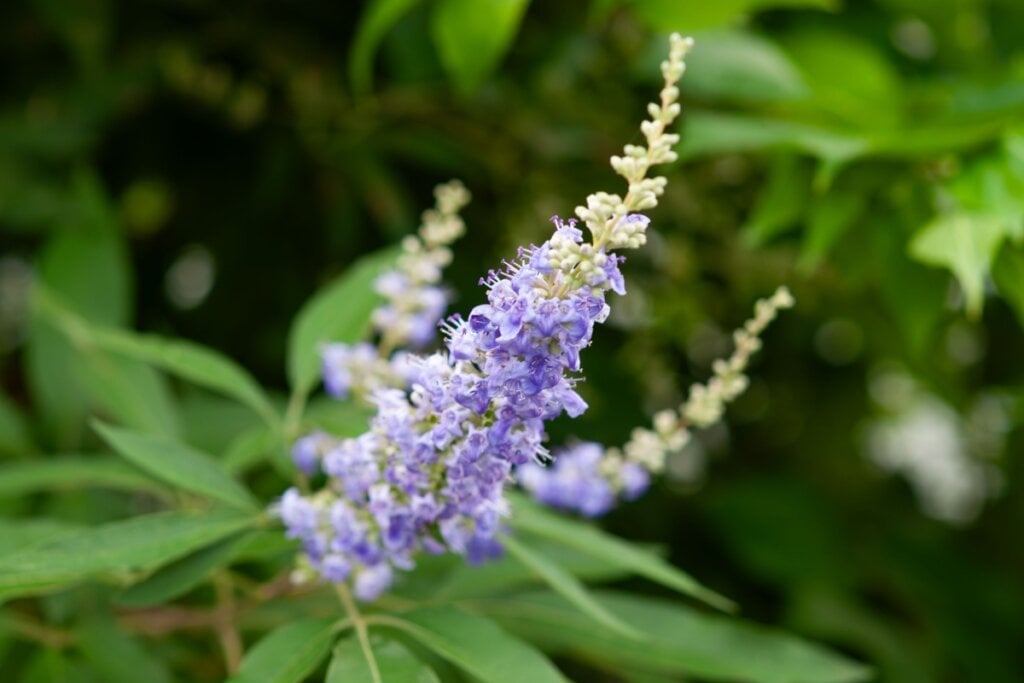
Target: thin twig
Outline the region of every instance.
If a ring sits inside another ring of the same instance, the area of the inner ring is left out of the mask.
[[[358,609],[347,586],[343,583],[337,583],[336,590],[339,598],[355,630],[369,667],[373,683],[383,683],[376,659],[370,645],[366,621]]]

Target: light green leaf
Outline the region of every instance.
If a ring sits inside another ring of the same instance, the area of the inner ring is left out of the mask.
[[[794,636],[728,617],[709,615],[662,600],[611,592],[595,592],[597,599],[609,610],[647,636],[639,641],[625,640],[599,627],[559,596],[547,591],[476,601],[476,606],[510,630],[536,642],[549,652],[572,655],[613,671],[646,671],[698,677],[703,680],[746,681],[757,683],[850,683],[867,680],[870,673],[866,667]]]
[[[91,619],[82,625],[76,632],[78,646],[85,658],[107,683],[137,683],[142,680],[148,683],[170,683],[172,678],[160,659],[148,653],[139,641],[121,631],[113,621],[97,619]]]
[[[334,636],[335,619],[303,619],[286,624],[268,634],[247,652],[241,663],[239,672],[230,679],[228,683],[298,683],[311,673],[329,653]]]
[[[578,522],[542,509],[521,496],[513,496],[512,526],[516,529],[558,542],[628,570],[670,588],[703,601],[720,609],[730,610],[735,607],[731,601],[703,586],[690,576],[658,557],[627,542],[610,535],[591,525]]]
[[[119,604],[136,607],[153,605],[169,601],[188,592],[197,586],[215,570],[231,561],[240,545],[253,532],[245,532],[236,536],[216,542],[185,557],[163,567],[142,581],[129,587],[116,597]]]
[[[131,359],[115,357],[95,349],[87,349],[78,355],[76,371],[88,394],[101,410],[128,426],[146,432],[172,437],[179,435],[180,428],[177,410],[164,378],[147,366]]]
[[[524,642],[508,634],[488,619],[468,614],[452,607],[417,608],[398,617],[379,618],[376,622],[404,631],[423,644],[485,683],[545,683],[549,682],[564,683],[565,679],[545,657]]]
[[[984,292],[984,280],[989,273],[997,251],[1007,235],[1005,221],[996,216],[958,211],[953,211],[936,217],[915,235],[909,246],[911,256],[922,263],[946,268],[953,272],[963,288],[968,314],[977,316],[982,308]]]
[[[737,21],[750,14],[763,9],[785,7],[808,7],[826,9],[834,9],[838,3],[834,0],[716,0],[712,2],[689,2],[677,0],[628,0],[622,4],[630,6],[637,17],[654,29],[660,31],[693,31],[727,25]]]
[[[357,93],[363,94],[371,91],[373,76],[373,59],[381,40],[392,27],[422,0],[371,0],[360,17],[359,22],[349,55],[349,76],[353,90]]]
[[[535,552],[512,536],[508,536],[502,539],[502,543],[511,555],[542,578],[552,589],[596,621],[628,638],[633,639],[641,637],[638,631],[613,615],[594,599],[583,584],[570,573],[555,563],[549,560],[542,553]]]
[[[15,497],[39,491],[61,491],[88,488],[106,488],[130,491],[143,491],[157,493],[166,493],[160,485],[121,460],[102,456],[55,455],[42,459],[0,465],[0,498]]]
[[[70,536],[78,533],[83,529],[80,525],[58,520],[38,517],[24,519],[6,519],[0,518],[0,558],[8,556],[14,552],[42,544],[64,536]]]
[[[435,3],[431,21],[432,35],[443,65],[462,95],[470,95],[484,83],[497,66],[511,45],[530,0],[439,0]]]
[[[682,143],[678,151],[682,159],[725,152],[741,152],[774,149],[793,149],[813,155],[829,165],[837,168],[868,152],[870,144],[867,139],[857,134],[838,132],[808,124],[754,116],[715,112],[690,110],[684,118],[684,131]]]
[[[222,463],[225,471],[232,475],[238,475],[246,472],[262,462],[276,449],[282,448],[279,436],[275,431],[264,427],[258,427],[241,433],[231,442],[222,459]]]
[[[682,83],[683,91],[704,98],[719,98],[740,102],[771,102],[795,100],[807,94],[808,90],[798,70],[783,51],[774,43],[750,31],[742,29],[729,29],[699,34],[695,38],[694,48],[687,56],[687,71]],[[663,46],[658,45],[659,61],[662,57]]]
[[[320,366],[320,350],[323,344],[330,342],[342,342],[353,343],[363,338],[370,330],[370,316],[381,299],[373,290],[373,282],[379,275],[393,266],[397,255],[396,249],[388,249],[360,259],[342,276],[313,297],[300,311],[291,327],[288,343],[288,377],[294,391],[302,395],[308,394],[318,380]]]
[[[427,665],[420,661],[402,644],[375,634],[370,639],[370,644],[380,677],[375,679],[358,640],[355,636],[346,637],[338,642],[334,650],[324,683],[440,683],[440,679]]]
[[[175,440],[160,436],[142,434],[96,422],[94,428],[118,453],[134,464],[161,479],[184,490],[190,491],[244,510],[256,510],[261,506],[250,492],[229,476],[211,457]]]
[[[0,600],[15,596],[38,594],[103,573],[121,573],[152,569],[254,524],[257,518],[231,510],[215,509],[203,512],[162,512],[101,525],[70,536],[63,536],[0,559]]]

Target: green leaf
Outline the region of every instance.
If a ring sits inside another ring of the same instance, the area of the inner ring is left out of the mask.
[[[5,393],[0,393],[0,455],[23,456],[34,452],[36,448],[30,436],[27,421],[18,406]]]
[[[225,452],[222,461],[225,471],[232,475],[238,475],[248,471],[263,461],[276,449],[281,447],[280,439],[278,433],[265,427],[258,427],[241,433],[233,440]]]
[[[253,524],[256,518],[231,510],[216,509],[204,512],[162,512],[101,525],[70,536],[63,536],[0,559],[0,600],[15,596],[38,594],[103,573],[122,573],[155,568]]]
[[[744,230],[743,236],[748,245],[754,247],[762,245],[796,224],[803,213],[808,201],[811,182],[810,173],[804,161],[793,154],[783,153],[775,156],[771,165],[767,184],[760,192]]]
[[[740,102],[773,102],[795,100],[807,94],[808,90],[800,73],[783,50],[774,43],[750,31],[742,29],[730,29],[699,34],[696,38],[694,48],[687,56],[687,71],[682,83],[683,91],[704,98],[718,98]],[[658,60],[662,59],[663,45],[658,45]],[[655,68],[649,73],[658,73]]]
[[[864,191],[833,191],[816,197],[812,200],[805,230],[800,259],[800,267],[806,271],[814,268],[827,256],[846,231],[851,227],[863,210],[868,198]]]
[[[508,634],[488,619],[468,614],[452,607],[428,607],[402,613],[400,617],[378,618],[376,622],[404,631],[423,644],[485,683],[536,683],[555,682],[562,683],[566,680],[545,657],[524,642]]]
[[[834,131],[808,124],[764,117],[715,112],[690,110],[684,118],[684,135],[682,143],[678,150],[681,158],[691,158],[710,154],[775,149],[793,149],[813,155],[832,167],[837,168],[868,152],[870,145],[867,139],[856,134]]]
[[[278,424],[278,418],[272,405],[258,384],[246,370],[229,358],[218,352],[185,340],[172,340],[153,335],[139,335],[123,331],[96,327],[91,329],[91,340],[100,348],[145,362],[188,381],[224,394],[251,408],[271,426]]]
[[[288,344],[288,375],[293,391],[305,396],[313,388],[319,375],[321,345],[330,342],[342,342],[353,343],[360,340],[369,332],[371,315],[380,300],[373,290],[373,282],[379,275],[393,266],[397,255],[396,249],[388,249],[360,259],[342,276],[308,301],[298,314],[290,330]]]
[[[136,607],[153,605],[166,602],[185,594],[197,586],[215,570],[231,561],[240,545],[253,532],[246,532],[217,542],[163,567],[142,581],[129,587],[116,597],[119,604]]]
[[[373,77],[373,59],[383,36],[401,19],[422,0],[371,0],[361,16],[359,22],[349,55],[349,76],[353,90],[357,93],[364,94],[371,90]]]
[[[808,7],[826,9],[834,9],[838,3],[834,0],[716,0],[712,2],[682,2],[678,0],[628,0],[625,4],[631,7],[636,16],[654,29],[660,31],[691,31],[722,26],[735,22],[747,15],[762,9],[784,7]]]
[[[1024,326],[1024,252],[1006,243],[1000,251],[993,270],[993,276],[1000,292],[1013,309],[1017,316],[1022,326]]]
[[[459,91],[464,95],[470,95],[484,83],[494,70],[510,47],[530,0],[439,0],[435,3],[431,21],[432,35],[443,65]]]
[[[374,634],[370,639],[370,646],[380,675],[379,679],[375,679],[358,640],[354,635],[339,641],[335,647],[324,683],[440,683],[440,679],[429,666],[420,661],[403,645],[396,641]]]
[[[938,215],[915,235],[909,246],[910,255],[922,263],[946,268],[953,272],[962,286],[966,300],[967,311],[971,315],[978,315],[982,308],[984,293],[984,280],[989,273],[997,251],[1007,235],[1005,222],[996,216],[958,211]]]
[[[570,573],[555,563],[547,559],[543,554],[535,552],[510,535],[502,539],[502,543],[509,553],[545,581],[552,589],[578,608],[598,622],[628,638],[633,639],[641,637],[639,632],[612,614],[593,598],[584,585]]]
[[[720,609],[729,610],[735,608],[731,601],[703,586],[690,576],[660,558],[633,545],[608,534],[593,526],[575,521],[544,510],[521,496],[514,496],[511,522],[514,528],[558,542],[628,570],[686,595],[694,597]]]
[[[89,320],[113,326],[124,325],[128,319],[131,279],[128,256],[111,211],[94,175],[79,172],[74,181],[75,210],[40,252],[37,265],[37,281],[64,298],[69,306]],[[88,398],[76,371],[76,357],[67,341],[34,314],[30,321],[27,348],[27,378],[35,404],[42,413],[48,431],[55,434],[59,446],[70,446],[76,443],[80,427],[88,409]]]
[[[79,533],[83,528],[79,525],[63,521],[38,517],[24,519],[6,519],[0,518],[0,557],[5,557],[17,551],[43,544],[64,536],[70,536]]]
[[[230,679],[228,683],[298,683],[311,673],[329,653],[334,636],[334,629],[337,619],[303,619],[286,624],[269,633],[247,652],[241,663],[239,672]]]
[[[596,592],[596,597],[603,606],[642,632],[646,637],[639,641],[625,640],[599,627],[560,597],[548,591],[478,601],[475,605],[507,628],[538,643],[548,652],[569,654],[612,671],[643,671],[692,675],[703,680],[748,681],[759,683],[850,683],[869,679],[869,669],[794,636],[728,617],[706,614],[662,600],[611,592]]]
[[[118,453],[134,464],[155,476],[175,486],[244,510],[257,510],[261,505],[250,492],[233,479],[209,456],[172,439],[160,436],[142,434],[96,422],[94,428]]]
[[[180,432],[179,420],[176,408],[164,378],[147,366],[130,359],[114,357],[94,349],[89,349],[80,355],[76,370],[90,398],[109,414],[123,424],[142,431],[173,437]]]
[[[123,461],[103,456],[73,456],[59,455],[40,460],[26,461],[0,465],[0,498],[15,497],[39,491],[61,491],[88,488],[106,488],[130,491],[143,491],[155,493],[166,493],[161,486]]]
[[[537,582],[537,576],[520,562],[507,556],[478,566],[459,561],[443,580],[435,578],[423,587],[423,597],[463,598],[497,593]],[[534,537],[530,542],[532,550],[540,553],[576,578],[588,581],[607,581],[625,578],[631,573],[619,565],[609,563],[561,544]]]
[[[169,673],[160,660],[146,651],[139,641],[121,631],[113,621],[92,618],[76,630],[77,643],[85,658],[107,683],[137,683],[142,680],[148,683],[170,683],[172,679]]]

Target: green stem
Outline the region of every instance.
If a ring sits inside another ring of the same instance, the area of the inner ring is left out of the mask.
[[[373,683],[383,683],[377,662],[370,645],[366,620],[361,614],[347,586],[343,583],[338,583],[336,587],[337,594],[357,634],[360,645],[369,667]]]

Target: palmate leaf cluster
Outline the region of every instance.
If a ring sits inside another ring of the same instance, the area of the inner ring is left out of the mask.
[[[0,666],[6,681],[223,680],[233,656],[242,680],[371,680],[363,649],[332,591],[286,588],[294,550],[264,509],[295,475],[286,452],[293,435],[318,425],[340,435],[364,431],[365,408],[324,400],[316,389],[318,339],[359,340],[375,303],[369,286],[439,180],[461,176],[477,197],[451,274],[461,310],[478,301],[475,279],[522,243],[545,238],[548,220],[607,182],[606,160],[630,134],[657,77],[665,32],[696,33],[683,96],[682,161],[672,170],[654,245],[629,262],[631,288],[613,325],[588,353],[587,418],[552,429],[617,443],[710,372],[707,362],[725,352],[720,331],[745,318],[749,302],[787,281],[801,304],[792,321],[769,336],[750,391],[721,428],[697,442],[709,469],[702,489],[683,466],[652,494],[596,527],[517,501],[513,541],[501,562],[474,569],[448,558],[425,561],[389,599],[364,611],[383,680],[546,680],[556,669],[571,680],[932,681],[1020,681],[1024,604],[1019,528],[1020,319],[1024,318],[1021,68],[1024,18],[1013,0],[830,2],[615,0],[569,3],[414,0],[240,6],[167,0],[146,10],[127,2],[29,0],[0,7],[0,52],[11,65],[0,83]],[[878,377],[903,373],[1002,446],[988,451],[1001,479],[971,527],[953,528],[922,516],[911,490],[862,457],[865,426],[891,406],[878,402]],[[176,303],[171,273],[197,253],[213,255],[217,271],[210,294],[192,309]],[[719,593],[741,606],[729,615]]]

